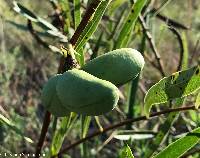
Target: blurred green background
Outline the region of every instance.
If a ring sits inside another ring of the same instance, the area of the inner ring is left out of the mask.
[[[14,152],[34,153],[35,148],[35,144],[39,137],[43,116],[45,111],[42,106],[40,97],[43,84],[47,81],[49,77],[57,73],[60,55],[45,48],[38,43],[29,32],[27,26],[27,19],[14,11],[12,0],[0,0],[0,113],[15,124],[8,126],[0,121],[0,151]],[[173,0],[159,12],[177,21],[188,27],[188,30],[180,30],[180,34],[184,36],[187,43],[189,67],[191,67],[200,61],[200,5],[199,0]],[[150,17],[149,27],[164,64],[164,68],[167,75],[176,71],[179,60],[180,48],[175,35],[168,29],[166,24],[155,17]],[[148,44],[144,53],[148,55],[145,58],[146,64],[143,71],[139,85],[136,102],[137,105],[135,115],[141,114],[141,109],[145,92],[155,83],[162,78],[159,72],[154,68],[149,60],[154,60],[151,50]],[[50,1],[46,0],[36,0],[32,1],[26,0],[19,0],[20,4],[27,7],[37,15],[52,23],[54,19],[53,15],[55,11],[52,6]],[[94,35],[90,41],[90,47],[85,50],[86,59],[95,48],[95,43],[99,38],[100,34],[104,33],[112,34],[109,29],[108,23],[105,16]],[[39,32],[40,37],[48,43],[59,48],[61,44],[57,38],[53,38],[45,33],[40,27],[33,25],[35,30]],[[134,37],[128,46],[137,49],[140,47],[142,31],[138,23],[134,30]],[[96,157],[107,157],[107,155],[113,152],[116,157],[118,147],[122,146],[120,141],[114,140],[113,145],[103,148],[103,152]],[[102,54],[109,50],[112,43],[104,35],[102,43],[98,50],[98,54]],[[107,123],[111,123],[123,118],[127,110],[127,106],[121,106],[122,113],[121,117],[115,110],[112,118],[108,116]],[[115,22],[120,18],[122,12],[128,4],[124,4],[115,11],[110,18]],[[80,123],[77,123],[70,134],[68,141],[75,140],[79,131]],[[125,99],[121,99],[122,104],[127,104],[127,97],[128,85],[121,88]],[[190,112],[191,122],[196,125],[200,123],[198,119],[199,115]],[[152,0],[150,8],[156,8],[162,4],[165,0]],[[45,150],[48,152],[47,148],[51,139],[51,127],[45,142]],[[143,139],[136,150],[141,151],[145,150]],[[140,124],[134,124],[138,128],[144,128],[148,124],[144,122]],[[182,118],[178,123],[181,129],[190,128],[184,126]],[[156,128],[155,121],[148,125],[149,129]],[[73,34],[73,28],[70,32],[66,33],[69,38]],[[93,143],[100,146],[97,138]],[[76,152],[72,151],[74,157],[78,157]],[[193,101],[191,96],[188,100],[189,103]],[[31,139],[25,140],[25,136]],[[82,2],[85,6],[86,1]],[[188,125],[192,127],[192,123]],[[91,150],[94,148],[91,145]],[[109,17],[111,15],[105,14]],[[102,124],[106,122],[104,120]]]

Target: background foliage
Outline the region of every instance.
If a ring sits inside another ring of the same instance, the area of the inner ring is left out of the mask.
[[[179,70],[184,70],[199,64],[200,60],[199,33],[200,27],[199,23],[200,7],[198,0],[184,0],[180,1],[176,0],[170,1],[164,0],[147,2],[148,6],[141,9],[142,3],[146,4],[145,0],[141,1],[138,15],[142,9],[142,17],[137,18],[137,12],[131,13],[131,8],[135,9],[131,0],[114,0],[111,2],[105,1],[101,3],[101,8],[96,11],[86,28],[82,33],[75,48],[80,55],[76,56],[82,65],[86,61],[111,50],[122,47],[129,47],[137,49],[141,51],[145,59],[146,64],[142,73],[137,79],[121,87],[121,97],[118,108],[103,116],[92,118],[85,117],[74,114],[63,119],[57,119],[53,118],[44,143],[43,151],[46,155],[58,153],[63,141],[63,146],[68,145],[78,139],[83,138],[89,133],[106,126],[123,120],[127,118],[132,118],[140,116],[144,114],[143,107],[145,94],[150,87],[164,77],[155,56],[155,51],[152,51],[152,46],[146,35],[148,30],[158,53],[160,54],[165,76],[169,76],[173,73]],[[36,144],[39,137],[45,111],[41,103],[41,90],[44,83],[46,83],[49,77],[57,73],[60,58],[59,49],[61,44],[65,45],[67,39],[71,38],[80,21],[91,1],[83,0],[80,6],[74,10],[73,3],[78,3],[78,0],[41,1],[37,0],[31,1],[22,0],[16,1],[31,11],[38,17],[31,19],[34,31],[44,42],[38,41],[31,30],[30,21],[27,24],[27,16],[17,13],[12,0],[0,0],[0,117],[0,152],[15,153],[34,153]],[[124,157],[123,154],[138,157],[150,157],[155,151],[155,154],[162,150],[165,152],[167,146],[179,138],[185,133],[194,129],[200,125],[200,116],[198,112],[194,111],[190,111],[178,114],[178,113],[145,121],[138,122],[113,130],[73,148],[66,153],[70,157]],[[175,100],[166,103],[159,106],[153,106],[152,111],[164,110],[173,107],[194,105],[198,91],[185,99]],[[200,146],[194,142],[195,147],[185,153],[185,157],[192,155],[197,158],[199,155]],[[170,30],[166,21],[160,20],[159,15],[164,15],[182,25],[172,25]],[[147,25],[146,33],[142,24],[142,20]],[[163,140],[158,138],[158,133],[162,135]],[[58,13],[62,18],[58,21]],[[58,5],[60,8],[55,8],[54,4]],[[156,12],[152,9],[158,8]],[[105,13],[101,21],[104,10]],[[64,135],[67,137],[64,141]]]

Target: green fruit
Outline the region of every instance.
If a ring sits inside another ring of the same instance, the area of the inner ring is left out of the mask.
[[[57,75],[55,76],[50,78],[48,82],[44,85],[42,92],[42,102],[45,108],[54,115],[58,117],[62,117],[67,115],[71,112],[69,110],[64,107],[60,101],[60,100],[57,95],[56,90],[56,86],[58,79],[62,77],[62,75]]]
[[[86,115],[93,116],[104,114],[112,110],[117,104],[119,97],[119,95],[117,87],[108,81],[102,80],[84,71],[76,69],[74,69],[66,72],[59,78],[59,82],[57,83],[56,90],[59,98],[63,106],[69,110],[77,113],[80,114]]]
[[[82,71],[83,70],[97,77],[111,82],[116,85],[121,85],[137,77],[137,76],[141,71],[144,65],[144,59],[140,52],[134,49],[128,48],[120,48],[122,49],[117,49],[100,56],[90,61],[82,67]]]

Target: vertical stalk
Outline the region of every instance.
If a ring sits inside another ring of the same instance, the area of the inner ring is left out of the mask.
[[[47,111],[45,114],[43,122],[43,124],[40,137],[37,145],[36,150],[35,157],[38,158],[40,157],[41,149],[43,145],[46,135],[48,128],[50,123],[51,113]]]
[[[134,118],[134,107],[136,99],[136,97],[138,86],[140,75],[140,74],[132,81],[131,82],[131,89],[129,99],[129,105],[128,110],[127,119],[131,119]],[[145,42],[146,40],[145,35],[143,35],[141,43],[141,46],[139,50],[143,55],[143,53],[145,49]],[[131,124],[127,124],[126,129],[131,129]]]
[[[131,89],[129,99],[129,104],[127,118],[128,119],[134,118],[134,106],[135,104],[137,91],[139,79],[139,75],[132,81],[131,82]],[[127,124],[126,128],[128,129],[126,130],[131,129],[131,124]]]

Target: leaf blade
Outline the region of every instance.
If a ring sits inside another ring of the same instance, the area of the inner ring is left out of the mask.
[[[122,29],[117,39],[115,46],[115,48],[120,48],[125,47],[128,43],[130,37],[131,31],[134,27],[139,15],[141,12],[143,8],[147,2],[147,0],[138,0],[137,2],[133,4],[126,21],[122,28]]]
[[[198,93],[195,104],[195,108],[198,109],[200,105],[200,93]]]
[[[200,127],[193,130],[193,131],[189,133],[185,136],[172,143],[159,153],[155,156],[152,158],[169,158],[174,157],[172,158],[177,158],[181,156],[190,149],[197,144],[200,140]],[[177,150],[174,150],[175,149]]]
[[[119,158],[134,158],[134,155],[133,155],[131,150],[129,146],[127,145],[125,146],[124,146],[119,156]]]
[[[17,134],[23,138],[28,142],[30,143],[34,143],[34,141],[30,138],[23,135],[25,134],[21,131],[22,130],[17,127],[16,126],[14,123],[7,118],[5,117],[1,114],[0,115],[0,122],[1,122],[6,125],[12,130],[17,133]]]
[[[70,116],[65,116],[67,117],[62,118],[60,128],[55,132],[51,143],[50,149],[50,153],[51,157],[52,155],[56,155],[59,151],[61,147],[65,137],[69,131],[72,127],[74,123],[77,119],[78,115],[74,113],[71,113]]]
[[[199,65],[197,66],[196,66],[187,70],[181,71],[174,73],[170,76],[162,79],[157,83],[150,88],[147,93],[144,100],[144,111],[146,116],[148,117],[151,109],[153,105],[162,103],[166,103],[168,101],[172,99],[185,97],[193,93],[199,89],[200,87],[200,76],[199,69],[200,69]]]
[[[75,46],[75,49],[78,53],[79,51],[85,44],[95,31],[96,30],[99,23],[104,13],[108,6],[111,1],[112,0],[105,0],[107,1],[102,1],[97,8],[92,19],[89,22],[86,27],[81,34]]]

